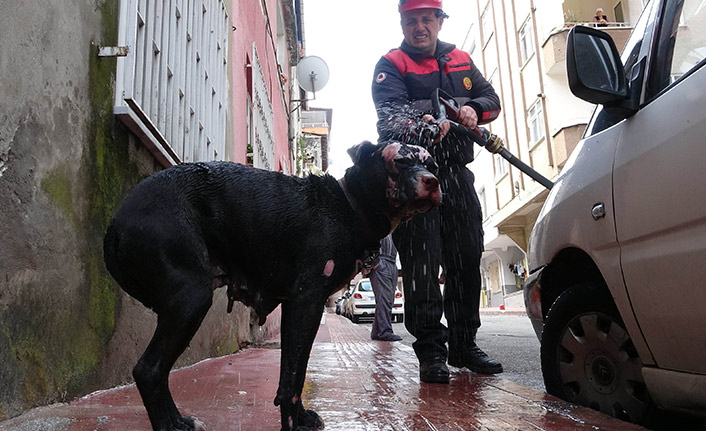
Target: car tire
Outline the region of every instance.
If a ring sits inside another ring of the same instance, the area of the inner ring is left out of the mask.
[[[356,324],[359,323],[360,319],[360,317],[356,315],[352,315],[351,317],[351,321]]]
[[[541,342],[541,367],[547,392],[572,403],[586,406],[626,421],[637,423],[644,422],[653,405],[644,383],[641,370],[643,365],[614,303],[606,287],[592,284],[579,284],[562,292],[552,305],[546,316]]]

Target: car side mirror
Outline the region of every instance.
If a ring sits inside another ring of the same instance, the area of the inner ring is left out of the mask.
[[[619,104],[628,97],[628,87],[623,65],[619,53],[611,36],[604,32],[590,27],[580,26],[575,26],[570,30],[567,40],[566,58],[569,87],[574,95],[591,103],[608,105],[613,104]]]

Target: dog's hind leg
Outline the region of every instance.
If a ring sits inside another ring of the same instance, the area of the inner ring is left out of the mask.
[[[168,385],[169,372],[177,359],[186,348],[201,324],[212,303],[211,280],[209,276],[199,277],[180,276],[182,282],[173,295],[163,298],[164,303],[156,309],[158,316],[158,324],[152,339],[144,353],[133,370],[133,374],[154,431],[190,431],[204,429],[202,424],[194,418],[181,416],[172,398]]]
[[[320,324],[326,298],[299,297],[282,303],[280,380],[275,405],[280,406],[282,425],[282,430],[290,430],[303,431],[324,429],[323,420],[313,410],[304,410],[301,398],[310,352]]]

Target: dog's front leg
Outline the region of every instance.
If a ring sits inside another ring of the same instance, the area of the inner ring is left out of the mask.
[[[303,408],[301,397],[309,357],[316,334],[318,330],[326,298],[313,298],[306,296],[282,303],[281,344],[281,359],[279,389],[274,403],[280,407],[283,431],[295,430],[300,431],[318,430],[323,429],[324,425],[320,417],[314,412]]]

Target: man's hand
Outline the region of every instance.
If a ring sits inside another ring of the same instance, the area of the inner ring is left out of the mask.
[[[475,109],[469,106],[462,106],[457,115],[456,122],[472,130],[476,129],[478,125],[478,117]],[[435,144],[441,141],[446,135],[450,129],[450,124],[447,120],[440,124],[436,120],[431,114],[425,114],[422,118],[423,121],[432,124],[437,124],[440,129],[440,135],[431,143]]]
[[[425,114],[422,118],[423,121],[432,124],[436,124],[439,126],[440,132],[438,136],[432,143],[433,144],[439,143],[443,139],[450,129],[450,124],[447,120],[440,124],[439,124],[433,116],[429,114]]]
[[[476,129],[478,125],[478,117],[476,111],[471,106],[463,105],[459,111],[457,122],[462,125],[472,130]]]

